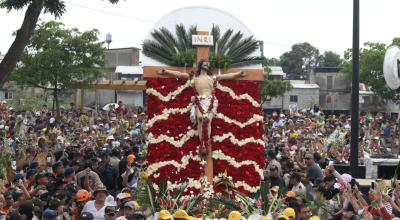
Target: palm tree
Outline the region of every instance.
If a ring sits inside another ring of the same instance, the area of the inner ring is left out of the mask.
[[[181,24],[175,27],[176,36],[174,36],[169,30],[164,27],[154,31],[151,34],[154,40],[146,40],[143,45],[143,53],[147,56],[167,65],[174,66],[191,66],[195,63],[196,57],[195,49],[191,42],[192,35],[196,35],[196,26],[192,26],[186,31],[185,27]],[[252,53],[258,49],[258,41],[252,36],[244,38],[243,33],[239,31],[235,33],[232,29],[228,29],[221,37],[220,28],[215,25],[212,28],[211,34],[213,37],[214,43],[210,50],[210,55],[209,59],[213,68],[220,68],[239,67],[256,64],[260,64],[265,58],[261,56],[252,56]]]
[[[209,49],[211,50],[210,57],[211,66],[216,68],[220,68],[239,67],[257,64],[261,64],[265,58],[261,56],[252,56],[252,53],[256,51],[259,47],[258,42],[252,35],[243,39],[243,33],[239,31],[235,33],[232,29],[228,29],[221,37],[219,26],[214,25],[210,34],[213,35],[214,45]]]
[[[155,40],[148,40],[144,41],[143,46],[143,53],[147,56],[156,60],[162,63],[172,66],[192,66],[196,59],[195,56],[196,52],[194,47],[191,43],[192,35],[195,35],[197,27],[192,25],[188,30],[181,24],[175,26],[176,32],[176,36],[173,35],[167,28],[163,27],[157,30],[155,30],[150,34]]]

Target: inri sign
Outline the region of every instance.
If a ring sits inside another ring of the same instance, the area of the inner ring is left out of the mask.
[[[192,45],[208,46],[212,46],[213,44],[213,36],[211,35],[192,35]]]

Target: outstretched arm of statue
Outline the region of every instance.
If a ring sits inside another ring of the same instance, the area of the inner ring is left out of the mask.
[[[189,74],[188,73],[184,73],[177,71],[162,69],[156,72],[161,75],[169,75],[179,78],[189,78]]]
[[[246,72],[242,71],[239,72],[229,73],[218,75],[217,76],[217,80],[228,80],[237,78],[246,76],[247,75]]]

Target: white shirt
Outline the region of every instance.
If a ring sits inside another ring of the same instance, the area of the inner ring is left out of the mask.
[[[94,220],[104,220],[105,211],[105,207],[108,206],[112,206],[112,204],[105,202],[103,207],[101,209],[97,210],[95,207],[95,200],[90,200],[92,201],[88,201],[84,206],[82,212],[88,212],[94,215]]]

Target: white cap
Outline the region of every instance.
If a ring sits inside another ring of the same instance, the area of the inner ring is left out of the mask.
[[[52,124],[55,122],[55,118],[53,116],[52,119],[51,117],[49,121],[51,125]]]

